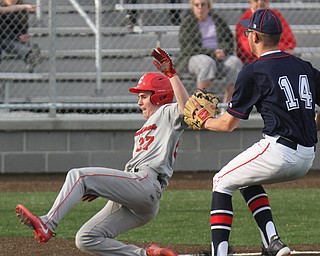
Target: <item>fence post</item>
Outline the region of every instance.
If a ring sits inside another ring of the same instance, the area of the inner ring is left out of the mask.
[[[96,19],[95,21],[96,25],[95,36],[95,49],[96,55],[95,53],[96,72],[96,95],[101,95],[102,93],[102,78],[101,74],[102,70],[101,65],[102,65],[101,56],[101,0],[95,0],[96,13],[95,14]]]
[[[42,16],[41,0],[36,0],[36,14],[37,24],[38,26],[42,26],[43,25]]]
[[[49,93],[50,97],[49,108],[49,117],[55,117],[56,115],[56,1],[54,0],[49,0],[49,21],[50,39],[49,60],[49,68],[50,66],[49,75],[49,88],[50,92]]]

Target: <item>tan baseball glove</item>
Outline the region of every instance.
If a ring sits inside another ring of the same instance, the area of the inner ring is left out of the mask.
[[[217,106],[219,102],[219,100],[213,93],[198,89],[199,90],[190,97],[196,100],[199,104],[201,108],[199,109],[193,102],[189,97],[188,101],[186,103],[184,110],[184,121],[194,130],[201,130],[204,122],[211,117],[215,117],[216,115],[220,113],[220,111],[218,107]]]

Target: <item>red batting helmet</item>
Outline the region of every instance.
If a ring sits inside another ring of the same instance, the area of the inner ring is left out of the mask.
[[[149,72],[151,73],[147,73],[140,78],[138,83],[136,87],[130,88],[129,91],[133,93],[139,93],[142,91],[152,91],[153,93],[151,97],[151,103],[155,105],[161,105],[169,103],[172,103],[174,94],[171,84],[167,76],[166,76],[161,73],[153,72]]]

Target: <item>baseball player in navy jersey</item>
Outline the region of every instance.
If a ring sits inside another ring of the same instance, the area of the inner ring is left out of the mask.
[[[275,13],[268,9],[256,10],[250,20],[240,21],[241,25],[246,28],[245,33],[248,38],[251,51],[258,57],[256,61],[248,65],[239,73],[232,98],[228,105],[227,112],[217,118],[210,118],[204,123],[203,128],[214,131],[231,132],[237,127],[241,119],[246,120],[255,105],[264,122],[263,133],[263,138],[233,159],[213,176],[212,208],[210,217],[212,238],[212,255],[223,256],[228,255],[228,241],[233,218],[232,195],[239,188],[257,224],[262,238],[262,256],[285,256],[290,254],[290,248],[280,240],[273,218],[267,194],[261,184],[273,183],[293,180],[304,176],[312,165],[315,155],[315,145],[317,141],[317,135],[315,117],[315,104],[320,105],[320,72],[309,63],[279,50],[278,44],[282,31],[282,25]],[[199,111],[201,107],[196,101],[192,100]]]
[[[68,172],[65,182],[52,207],[47,214],[39,217],[34,216],[27,208],[20,204],[16,206],[16,213],[23,223],[31,227],[39,243],[44,244],[56,233],[54,231],[60,221],[81,199],[91,201],[98,197],[102,197],[109,200],[104,208],[83,225],[76,235],[76,246],[83,251],[97,255],[104,255],[172,256],[177,255],[169,249],[161,248],[156,243],[151,243],[146,249],[130,244],[125,244],[114,239],[118,235],[134,228],[145,225],[155,217],[159,209],[159,201],[163,190],[167,187],[169,178],[173,175],[173,169],[179,138],[183,131],[183,118],[182,114],[186,102],[189,97],[187,92],[176,73],[170,58],[166,52],[159,48],[151,53],[155,58],[154,63],[164,74],[156,72],[148,73],[141,77],[137,85],[128,91],[138,95],[138,103],[143,115],[147,120],[143,126],[134,134],[134,147],[132,157],[126,165],[124,171],[101,167],[90,167],[73,169]],[[176,103],[172,103],[175,94]]]

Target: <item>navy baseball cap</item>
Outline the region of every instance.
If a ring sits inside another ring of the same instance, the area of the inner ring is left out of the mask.
[[[260,9],[256,11],[255,11],[249,20],[240,20],[240,25],[241,25],[246,28],[254,30],[258,32],[259,32],[272,35],[281,34],[282,32],[282,26],[281,22],[279,18],[272,10],[268,9]]]

